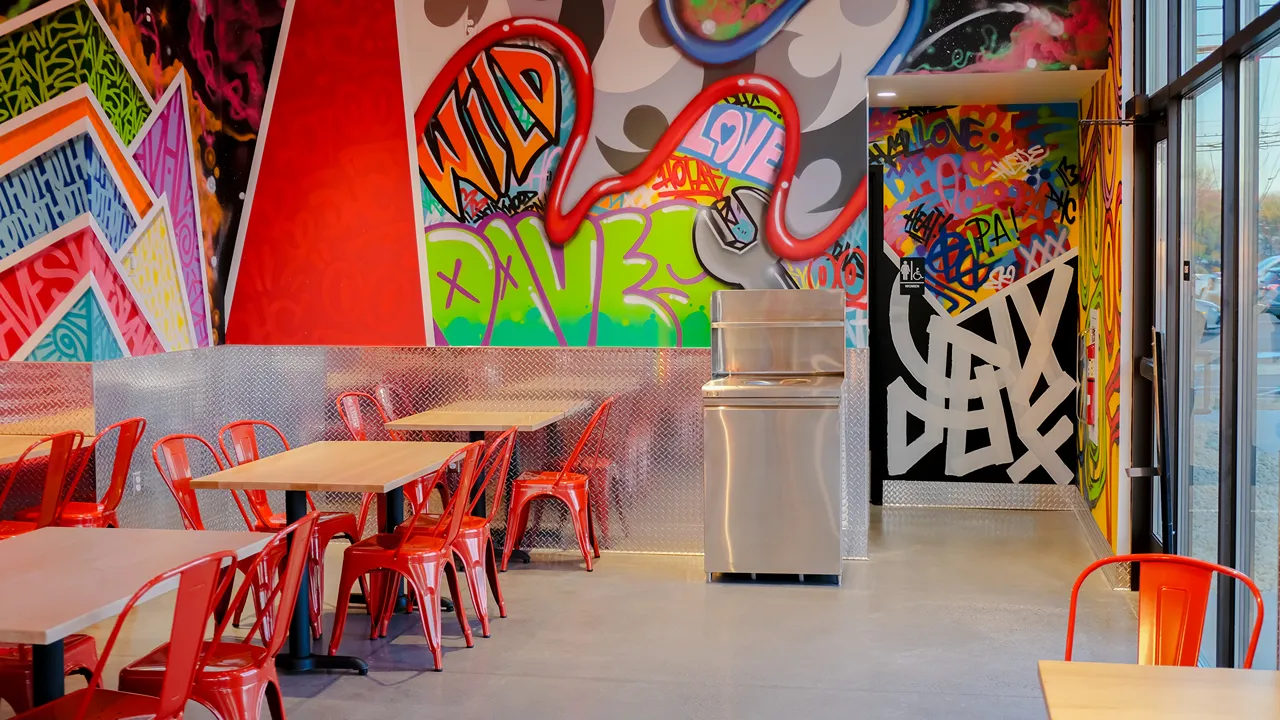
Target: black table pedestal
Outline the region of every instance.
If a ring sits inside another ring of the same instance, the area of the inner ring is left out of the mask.
[[[302,576],[294,611],[291,618],[288,642],[288,651],[277,656],[276,665],[279,672],[298,673],[319,670],[352,670],[364,675],[368,673],[368,667],[364,660],[355,656],[327,655],[316,655],[312,653],[312,637],[310,622],[309,570],[304,563]],[[286,491],[286,521],[291,524],[303,518],[309,510],[305,491]]]
[[[64,640],[58,640],[47,645],[32,645],[33,679],[33,696],[34,706],[38,707],[63,697],[65,691],[64,676]]]

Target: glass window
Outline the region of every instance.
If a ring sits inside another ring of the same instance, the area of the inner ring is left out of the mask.
[[[1242,26],[1259,15],[1277,4],[1280,0],[1241,0],[1241,24]]]
[[[1187,144],[1182,181],[1185,212],[1181,229],[1183,272],[1180,355],[1181,378],[1180,409],[1181,449],[1183,494],[1187,522],[1183,529],[1184,554],[1214,562],[1218,559],[1219,428],[1221,339],[1222,177],[1223,128],[1222,123],[1223,95],[1220,81],[1183,104]],[[1213,625],[1215,606],[1210,602],[1202,653],[1208,664],[1216,663]]]
[[[1206,57],[1222,44],[1223,36],[1224,0],[1183,0],[1184,8],[1182,25],[1183,41],[1182,66],[1184,71]]]
[[[1169,0],[1148,0],[1145,30],[1146,46],[1146,92],[1150,94],[1165,86],[1168,80],[1169,53],[1168,32],[1168,20]]]
[[[1254,663],[1254,668],[1276,669],[1275,624],[1280,511],[1277,493],[1280,488],[1280,50],[1273,48],[1242,64],[1242,130],[1241,225],[1241,283],[1239,460],[1241,567],[1261,587],[1266,601],[1263,636]],[[1242,605],[1238,625],[1245,634],[1253,622],[1251,605]]]

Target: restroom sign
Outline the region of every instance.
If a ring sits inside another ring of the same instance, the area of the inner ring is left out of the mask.
[[[923,295],[924,289],[924,258],[918,257],[903,257],[900,261],[900,268],[899,275],[901,295]]]

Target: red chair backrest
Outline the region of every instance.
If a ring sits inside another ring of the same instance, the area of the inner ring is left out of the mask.
[[[205,654],[205,631],[217,600],[227,588],[233,573],[221,573],[224,563],[234,563],[236,557],[233,552],[225,551],[198,558],[158,575],[143,585],[124,606],[103,649],[94,672],[94,678],[103,678],[110,654],[133,607],[156,586],[173,578],[178,578],[178,589],[169,640],[169,652],[155,720],[180,719],[191,694],[194,680]],[[90,706],[97,683],[89,683],[76,718],[83,718]]]
[[[27,447],[13,464],[4,487],[0,494],[0,507],[2,507],[24,466],[33,459],[30,455],[43,446],[48,445],[48,455],[42,458],[45,462],[45,474],[37,523],[38,529],[50,525],[60,514],[63,507],[63,491],[68,479],[68,472],[75,454],[82,446],[84,435],[81,431],[65,431],[40,438]]]
[[[464,512],[470,515],[496,476],[497,482],[494,500],[489,506],[488,519],[492,523],[497,516],[499,506],[503,499],[518,428],[512,427],[489,443],[482,460],[477,469],[477,475],[479,482]]]
[[[70,501],[76,488],[80,483],[84,473],[97,448],[98,443],[113,433],[117,433],[115,451],[110,482],[101,502],[105,510],[115,510],[121,502],[125,489],[133,457],[145,431],[146,422],[143,418],[135,417],[110,425],[95,436],[83,453],[74,478],[67,490],[63,505]]]
[[[395,394],[390,386],[380,384],[374,387],[374,394],[386,417],[393,419],[399,418],[395,408]]]
[[[562,482],[566,475],[574,471],[579,459],[590,444],[592,452],[587,452],[588,456],[598,453],[603,441],[607,426],[608,416],[616,397],[609,397],[603,401],[592,416],[573,450],[563,466],[557,479],[557,485]]]
[[[222,426],[218,433],[218,447],[222,448],[222,455],[227,461],[227,465],[234,467],[256,460],[262,456],[258,449],[258,428],[265,428],[274,433],[285,450],[289,450],[289,442],[279,428],[264,420],[238,420]],[[244,496],[249,504],[249,509],[262,525],[270,525],[273,512],[265,490],[244,490]],[[247,516],[244,523],[252,529],[253,525]],[[227,449],[227,438],[231,439],[231,450]]]
[[[196,495],[190,484],[193,477],[186,441],[194,441],[206,449],[219,470],[225,469],[225,465],[212,445],[201,436],[189,434],[173,434],[161,438],[153,446],[153,459],[160,476],[177,501],[184,525],[187,529],[198,530],[205,529]]]
[[[308,551],[320,514],[312,512],[277,533],[267,544],[247,571],[246,576],[251,577],[263,570],[261,576],[275,580],[259,605],[264,609],[245,638],[252,638],[265,631],[267,653],[263,657],[273,662],[285,642],[301,582]],[[249,592],[254,591],[253,583],[244,582],[230,607],[239,607]],[[227,613],[215,632],[214,638],[220,641],[233,615]],[[283,552],[286,541],[288,545],[288,553]],[[282,563],[285,570],[279,571]]]
[[[1138,665],[1196,666],[1198,660],[1211,584],[1215,574],[1236,579],[1248,587],[1253,594],[1256,607],[1253,628],[1243,667],[1250,668],[1262,628],[1264,608],[1262,595],[1254,582],[1247,576],[1233,569],[1190,557],[1161,554],[1133,554],[1104,558],[1093,563],[1080,574],[1072,588],[1066,643],[1065,660],[1071,661],[1078,595],[1083,582],[1091,573],[1106,565],[1127,562],[1140,564]]]
[[[456,451],[440,465],[439,472],[461,461],[458,487],[451,497],[449,502],[431,533],[444,539],[444,547],[448,547],[456,540],[467,504],[470,492],[473,487],[484,445],[483,441],[477,441],[468,444]],[[396,548],[397,557],[411,535],[421,516],[427,510],[427,502],[413,503],[413,515]]]
[[[353,440],[360,441],[368,440],[368,429],[364,421],[363,406],[367,404],[372,407],[383,424],[390,422],[391,418],[378,400],[373,395],[363,392],[344,392],[337,397],[336,403],[340,417]],[[398,441],[402,439],[399,433],[388,429],[384,429],[392,441]]]

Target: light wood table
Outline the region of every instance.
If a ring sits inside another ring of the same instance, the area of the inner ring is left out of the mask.
[[[16,462],[24,450],[43,436],[35,435],[6,435],[0,435],[0,465],[6,465]],[[50,447],[46,444],[32,452],[29,457],[35,458],[47,456]],[[5,478],[0,478],[1,484]]]
[[[119,613],[138,588],[162,572],[213,552],[232,551],[242,558],[260,551],[271,536],[263,533],[172,530],[77,528],[48,527],[0,541],[0,574],[6,590],[0,594],[0,641],[33,644],[35,702],[38,706],[63,695],[63,638]],[[176,587],[176,580],[158,586],[144,600],[165,594]]]
[[[471,442],[484,441],[484,432],[502,432],[514,427],[519,432],[530,432],[550,427],[571,415],[590,407],[591,401],[584,398],[567,397],[547,399],[480,400],[463,400],[426,410],[385,424],[386,429],[394,431],[467,431]],[[508,481],[519,475],[520,467],[517,446],[513,446],[508,473]],[[480,496],[472,512],[480,517],[487,514],[485,497]],[[554,428],[549,432],[552,445],[557,451],[563,442]],[[516,548],[511,557],[523,562],[529,562],[529,554]],[[507,406],[498,409],[495,405]]]
[[[313,491],[380,493],[385,496],[386,519],[382,531],[391,532],[403,521],[403,485],[434,472],[465,443],[343,441],[312,443],[196,479],[190,483],[193,488],[204,489],[285,491],[287,522],[294,523],[309,512],[306,492]],[[313,655],[311,646],[309,582],[305,568],[289,631],[289,651],[277,656],[277,669],[288,672],[306,672],[314,670],[345,669],[365,674],[369,669],[363,659],[351,656]]]
[[[386,423],[385,428],[395,431],[465,431],[473,433],[498,432],[515,427],[521,432],[529,432],[544,428],[578,411],[586,405],[586,401],[560,403],[559,407],[540,409],[482,409],[434,408]]]
[[[1054,661],[1039,661],[1039,673],[1050,720],[1191,720],[1259,720],[1263,718],[1280,718],[1280,673],[1271,671]]]

